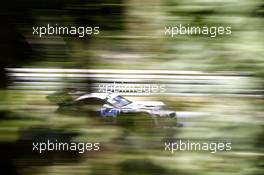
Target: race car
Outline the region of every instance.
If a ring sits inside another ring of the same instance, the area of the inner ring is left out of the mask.
[[[68,109],[70,108],[77,112],[86,111],[93,112],[94,114],[98,114],[102,117],[111,117],[115,118],[124,114],[137,114],[142,113],[147,114],[153,117],[163,117],[176,118],[176,112],[168,108],[163,102],[159,101],[131,101],[118,94],[114,93],[96,93],[82,94],[78,94],[78,92],[69,92],[66,94],[58,93],[48,96],[48,100],[55,102],[59,105],[59,109],[63,109],[67,108]]]
[[[101,116],[104,117],[117,117],[118,115],[130,113],[146,113],[154,117],[176,117],[176,112],[172,110],[166,109],[166,105],[162,102],[158,101],[131,101],[118,94],[113,93],[107,94],[95,93],[91,93],[93,94],[89,94],[83,95],[76,99],[75,102],[85,101],[92,98],[92,99],[97,98],[103,100],[105,103],[100,110]]]

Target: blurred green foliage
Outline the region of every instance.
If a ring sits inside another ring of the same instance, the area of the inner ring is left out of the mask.
[[[2,39],[1,52],[1,68],[8,67],[33,67],[88,68],[149,69],[184,70],[195,70],[211,72],[224,71],[237,71],[254,73],[256,80],[252,84],[263,91],[264,81],[264,45],[263,28],[264,4],[262,0],[187,0],[183,1],[175,0],[163,0],[150,1],[133,0],[73,1],[74,0],[48,2],[44,1],[35,2],[28,0],[20,3],[8,2],[1,2],[1,22],[7,26],[1,27],[0,34]],[[235,175],[248,174],[261,175],[264,171],[263,148],[264,132],[263,109],[263,100],[252,98],[230,98],[226,97],[197,99],[187,98],[179,100],[173,97],[155,97],[163,100],[180,111],[196,111],[207,112],[213,115],[199,118],[184,119],[180,122],[192,123],[191,126],[179,128],[161,128],[156,126],[152,120],[145,116],[135,116],[119,119],[115,123],[99,120],[90,116],[79,113],[72,115],[55,113],[57,106],[49,102],[44,95],[33,96],[19,91],[3,88],[0,92],[0,130],[1,162],[4,166],[7,174],[79,174],[105,175],[110,174],[186,174],[209,175],[231,174]],[[85,154],[75,157],[73,161],[68,161],[68,157],[38,155],[37,161],[31,157],[32,152],[25,152],[20,140],[26,139],[23,134],[29,132],[33,135],[39,132],[38,128],[47,129],[47,133],[57,132],[79,133],[71,140],[84,141],[101,141],[103,146],[101,153],[94,155]],[[228,139],[232,141],[232,151],[214,154],[203,152],[178,152],[172,156],[164,151],[162,140],[168,137],[191,139]],[[74,25],[100,25],[101,33],[99,37],[83,38],[56,36],[37,38],[31,35],[31,27],[47,23]],[[202,36],[181,36],[173,38],[164,37],[164,26],[177,24],[204,25],[211,26],[215,25],[232,26],[232,35],[213,38]],[[5,72],[1,71],[2,83],[6,85]]]

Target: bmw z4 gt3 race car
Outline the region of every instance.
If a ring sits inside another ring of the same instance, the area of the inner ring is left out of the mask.
[[[130,113],[146,113],[154,117],[156,116],[159,117],[176,117],[176,112],[171,110],[165,109],[165,107],[166,107],[164,103],[159,101],[130,101],[123,97],[123,96],[116,94],[103,94],[93,93],[91,94],[83,95],[76,99],[76,101],[80,101],[89,99],[90,98],[95,98],[102,99],[105,103],[100,110],[100,113],[102,117],[117,117],[118,115]]]
[[[163,102],[159,101],[131,101],[118,94],[114,93],[94,93],[78,95],[74,97],[74,92],[72,95],[60,93],[56,93],[47,97],[49,100],[58,104],[60,108],[67,108],[74,107],[75,111],[89,111],[98,114],[102,117],[112,117],[114,118],[124,114],[133,114],[144,113],[149,115],[153,117],[163,117],[176,118],[176,112],[168,108]]]

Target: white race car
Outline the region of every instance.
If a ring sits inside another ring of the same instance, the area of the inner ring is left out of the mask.
[[[55,102],[59,105],[61,109],[70,108],[75,110],[73,111],[86,111],[95,112],[99,114],[103,117],[116,117],[123,114],[130,114],[145,113],[153,117],[165,117],[176,118],[176,113],[174,110],[168,109],[164,103],[160,101],[131,101],[118,94],[114,93],[101,93],[79,94],[75,92],[70,93],[56,93],[47,97],[49,100]]]
[[[100,113],[102,117],[116,117],[121,114],[136,113],[146,113],[154,117],[176,117],[176,112],[172,110],[167,109],[165,104],[163,102],[157,101],[130,101],[122,96],[118,94],[112,93],[93,93],[89,94],[86,94],[81,96],[74,100],[78,103],[80,102],[95,99],[100,99],[104,102],[105,102],[100,110]]]

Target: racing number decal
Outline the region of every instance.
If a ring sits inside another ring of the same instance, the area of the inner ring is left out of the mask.
[[[120,109],[110,108],[102,108],[101,111],[101,116],[104,117],[117,117],[120,113]]]

